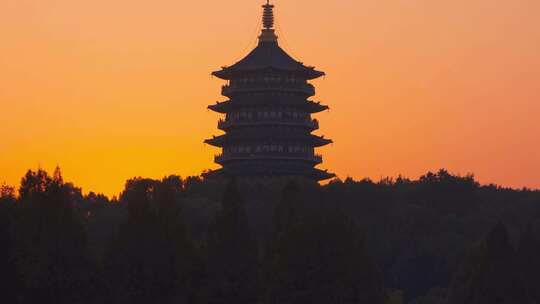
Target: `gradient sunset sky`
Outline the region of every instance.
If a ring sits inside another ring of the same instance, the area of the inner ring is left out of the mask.
[[[444,168],[456,173],[474,173],[481,182],[507,186],[540,188],[540,0],[332,0],[274,0],[280,45],[297,59],[326,72],[326,78],[315,81],[317,95],[314,99],[330,105],[331,111],[318,114],[322,129],[316,133],[333,139],[336,143],[319,151],[326,157],[323,166],[343,178],[374,178],[402,175],[415,178],[429,170]],[[221,80],[210,77],[210,72],[237,61],[256,45],[263,0],[198,1],[173,0],[1,0],[0,5],[0,182],[16,185],[27,169],[40,167],[51,171],[59,164],[66,179],[88,190],[114,195],[120,192],[126,179],[136,176],[159,178],[169,174],[198,175],[203,169],[216,168],[212,158],[219,150],[203,144],[204,139],[219,133],[216,126],[219,115],[207,110],[206,106],[226,99],[220,96]]]

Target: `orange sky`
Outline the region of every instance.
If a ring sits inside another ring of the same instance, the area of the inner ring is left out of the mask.
[[[474,173],[482,181],[517,187],[540,187],[540,0],[373,0],[295,1],[275,0],[280,45],[296,58],[327,72],[327,78],[315,81],[319,93],[314,99],[330,105],[332,111],[317,115],[322,125],[318,133],[334,139],[336,143],[320,151],[326,156],[323,166],[343,177],[352,176],[356,178],[404,175],[412,177],[443,167],[457,173]],[[215,126],[220,115],[206,110],[206,106],[224,98],[219,96],[221,81],[210,77],[210,72],[239,59],[255,46],[263,0],[195,1],[163,0],[146,1],[134,0],[1,0],[0,6],[0,181],[16,185],[27,169],[39,167],[51,170],[58,164],[62,167],[65,177],[88,190],[117,195],[127,178],[135,176],[161,177],[167,174],[195,175],[208,168],[216,168],[212,161],[217,149],[203,145],[202,140],[218,132]]]

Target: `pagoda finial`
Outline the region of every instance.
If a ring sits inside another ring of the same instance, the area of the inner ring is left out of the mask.
[[[264,5],[263,6],[264,10],[263,15],[263,24],[265,29],[269,29],[273,28],[274,24],[274,18],[273,11],[274,5],[271,5],[269,1],[269,0],[266,1],[268,2]]]
[[[277,42],[277,36],[275,35],[274,24],[274,11],[273,13],[274,5],[270,4],[270,0],[266,0],[266,4],[263,5],[263,28],[261,36],[259,38],[260,42]]]

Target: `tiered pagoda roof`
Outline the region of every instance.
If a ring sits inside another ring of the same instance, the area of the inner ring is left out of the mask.
[[[324,105],[319,102],[309,101],[305,101],[298,103],[287,101],[287,97],[282,97],[278,98],[269,98],[252,100],[246,99],[244,101],[236,99],[234,103],[230,101],[220,102],[216,102],[216,104],[208,106],[208,109],[220,113],[225,114],[237,108],[240,108],[248,106],[260,105],[264,106],[269,105],[279,105],[294,106],[303,109],[307,112],[312,114],[321,112],[329,109],[328,105]]]
[[[223,147],[227,144],[231,144],[246,141],[263,141],[271,139],[275,139],[276,134],[267,133],[265,134],[239,134],[231,135],[227,134],[213,137],[213,138],[205,140],[205,143],[209,144],[216,147]],[[329,139],[324,138],[324,136],[317,136],[312,134],[300,135],[291,134],[286,132],[281,132],[279,139],[280,141],[284,141],[295,140],[304,142],[312,145],[315,147],[321,147],[333,143],[333,141]]]
[[[304,77],[309,80],[311,80],[325,75],[325,73],[317,70],[313,67],[307,67],[301,62],[295,60],[289,55],[278,45],[277,41],[271,41],[267,42],[261,41],[255,49],[244,58],[230,67],[223,67],[222,70],[213,72],[212,75],[225,80],[229,80],[239,75],[252,72],[265,70],[274,71],[290,72]]]

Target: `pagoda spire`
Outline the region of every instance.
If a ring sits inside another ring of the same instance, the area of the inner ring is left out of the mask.
[[[265,29],[272,29],[274,26],[274,18],[273,11],[274,5],[271,5],[269,1],[269,0],[266,1],[268,2],[264,5],[263,6],[264,11],[263,12],[263,25]]]
[[[274,11],[273,13],[274,5],[270,4],[270,0],[267,0],[263,6],[263,17],[262,19],[263,23],[263,27],[261,35],[259,37],[259,42],[261,43],[268,42],[273,43],[277,43],[277,37],[275,33],[274,24]]]

